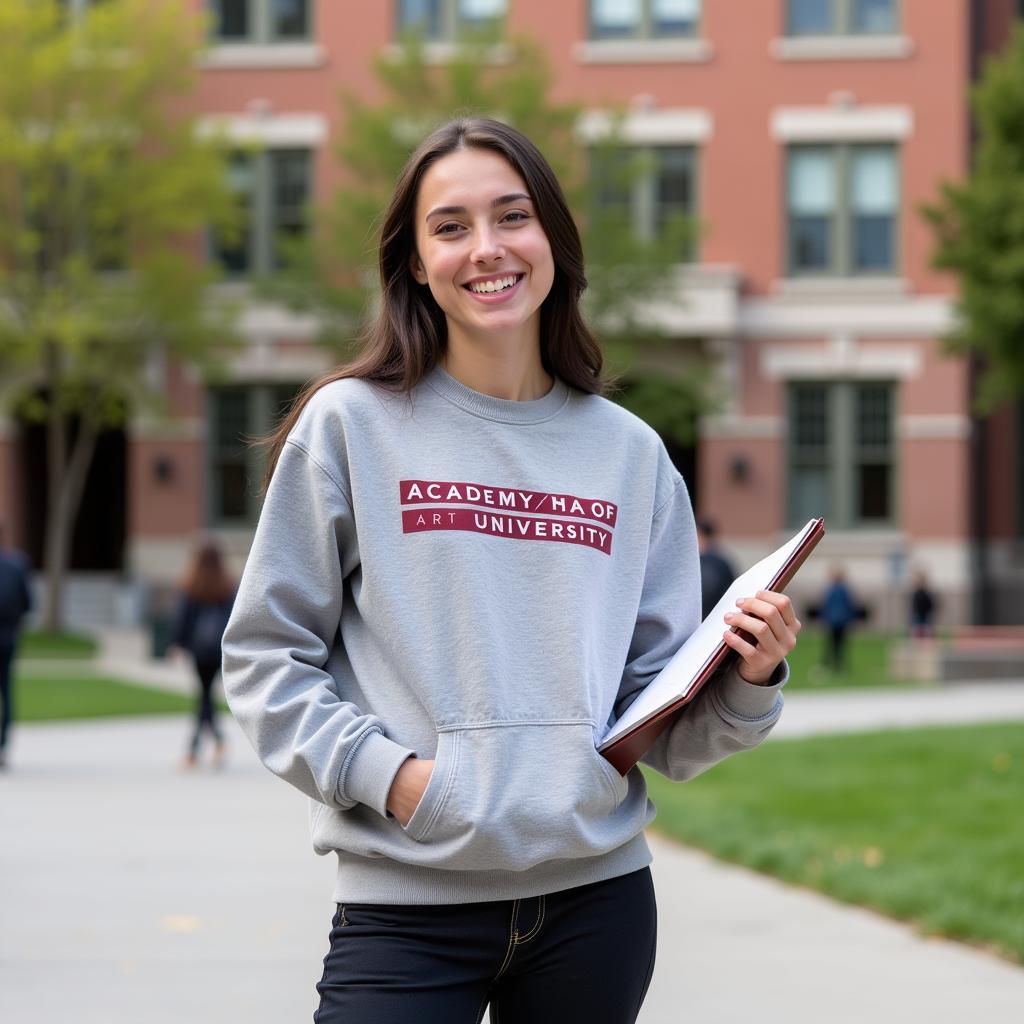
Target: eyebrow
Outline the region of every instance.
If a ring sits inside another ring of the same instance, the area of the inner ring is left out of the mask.
[[[526,200],[532,203],[532,199],[527,193],[517,192],[500,196],[494,199],[490,204],[493,209],[509,203],[522,200]],[[428,220],[432,217],[440,215],[454,215],[467,213],[465,206],[441,206],[433,209],[426,215],[425,219]]]

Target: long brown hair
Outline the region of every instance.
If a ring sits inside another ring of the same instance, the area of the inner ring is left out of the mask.
[[[206,542],[197,549],[182,578],[180,586],[185,595],[195,602],[203,604],[212,604],[221,603],[230,599],[235,590],[235,583],[227,573],[219,546],[211,542]]]
[[[610,383],[602,378],[603,359],[600,347],[584,321],[578,304],[586,285],[580,237],[557,178],[546,159],[529,139],[512,127],[492,118],[474,117],[454,119],[431,133],[412,154],[400,175],[382,225],[379,249],[381,300],[377,314],[363,334],[363,350],[357,358],[328,373],[304,388],[279,426],[258,444],[268,448],[268,463],[262,486],[265,493],[286,439],[312,396],[325,385],[344,378],[367,379],[393,391],[408,393],[433,369],[447,348],[446,318],[427,286],[414,281],[410,262],[415,252],[414,219],[420,184],[428,168],[440,158],[462,148],[488,149],[502,155],[524,180],[551,248],[555,270],[552,288],[541,306],[540,353],[544,369],[580,391],[600,395]]]

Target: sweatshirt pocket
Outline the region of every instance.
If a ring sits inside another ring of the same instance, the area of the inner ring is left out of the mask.
[[[636,834],[644,824],[646,801],[626,801],[629,785],[594,748],[592,722],[584,721],[565,723],[489,723],[439,731],[434,771],[419,803],[405,828],[405,834],[422,848],[427,860],[450,868],[470,870],[524,870],[546,860],[594,856],[610,851]]]

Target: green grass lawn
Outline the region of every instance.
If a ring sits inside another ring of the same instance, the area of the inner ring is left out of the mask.
[[[786,688],[821,689],[825,688],[904,685],[920,688],[923,684],[919,681],[898,679],[890,676],[887,666],[889,647],[901,638],[885,633],[853,630],[848,640],[846,652],[846,670],[841,673],[834,673],[822,667],[825,636],[820,628],[811,624],[804,626],[799,636],[797,646],[789,658],[791,677]]]
[[[193,710],[195,701],[189,697],[101,677],[79,676],[46,677],[19,675],[15,681],[15,720],[23,722],[144,714],[179,713]]]
[[[62,659],[89,659],[95,656],[97,649],[95,638],[85,635],[39,631],[25,631],[20,638],[18,646],[18,654],[19,658]]]
[[[1023,963],[1024,955],[1024,725],[1002,725],[930,728],[772,742],[725,762],[688,784],[675,785],[648,771],[651,792],[659,810],[655,826],[664,833],[735,862],[914,923],[925,932],[978,943]]]

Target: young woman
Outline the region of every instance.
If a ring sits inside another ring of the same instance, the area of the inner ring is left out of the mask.
[[[193,661],[198,683],[195,723],[188,750],[182,763],[184,769],[197,767],[203,731],[208,731],[214,741],[213,765],[222,767],[225,753],[223,736],[217,722],[213,693],[213,687],[221,666],[221,643],[235,595],[235,584],[226,572],[220,548],[212,543],[205,543],[197,549],[181,581],[178,610],[171,637],[171,646],[187,652]]]
[[[585,283],[579,237],[552,169],[528,139],[497,120],[456,120],[427,137],[403,170],[384,221],[379,253],[382,299],[365,356],[309,387],[273,439],[266,500],[223,647],[228,702],[265,764],[311,797],[314,849],[338,855],[335,913],[315,1021],[477,1022],[489,1002],[492,1020],[538,1024],[563,1020],[634,1021],[646,991],[654,962],[656,914],[643,829],[655,816],[639,769],[622,778],[594,748],[606,727],[664,665],[699,621],[700,585],[693,514],[685,487],[654,430],[602,396],[602,356],[578,309]],[[685,779],[765,737],[780,713],[785,663],[800,626],[784,596],[761,592],[729,618],[758,638],[755,646],[726,633],[740,658],[661,738],[645,761],[673,779]]]

